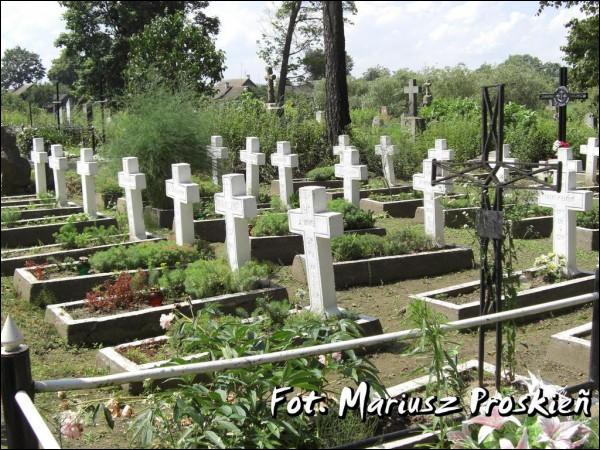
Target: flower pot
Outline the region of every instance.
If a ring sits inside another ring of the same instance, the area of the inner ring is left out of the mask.
[[[153,291],[149,293],[147,301],[148,301],[149,306],[155,307],[162,306],[164,300],[164,296],[162,292],[158,291]]]

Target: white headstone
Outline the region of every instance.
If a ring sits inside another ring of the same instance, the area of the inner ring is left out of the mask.
[[[174,207],[174,226],[176,238],[176,243],[180,246],[193,244],[195,239],[193,211],[193,205],[200,201],[198,184],[192,182],[190,165],[186,163],[180,163],[178,164],[172,164],[172,179],[165,180],[166,186],[166,195],[173,199]]]
[[[360,200],[360,191],[361,181],[367,179],[368,174],[366,165],[360,165],[358,149],[348,148],[340,151],[340,163],[335,165],[335,176],[343,179],[344,199],[356,206],[359,206]]]
[[[94,161],[92,148],[82,148],[80,151],[80,159],[77,163],[77,173],[81,176],[83,203],[84,211],[88,216],[97,217],[95,177],[98,171],[98,163]]]
[[[391,185],[395,185],[396,181],[394,167],[394,163],[393,159],[395,151],[395,146],[391,142],[391,136],[380,136],[380,144],[375,146],[375,153],[381,157],[382,161],[383,175],[387,182]]]
[[[287,207],[289,207],[289,199],[293,192],[293,184],[292,169],[298,166],[299,163],[297,154],[291,154],[291,146],[289,141],[277,141],[277,152],[271,154],[271,164],[278,167],[278,172],[279,196],[283,204]]]
[[[210,157],[212,162],[212,171],[213,183],[220,185],[223,168],[223,162],[228,156],[228,148],[223,146],[223,140],[221,136],[211,136],[211,144],[207,148]]]
[[[413,189],[419,191],[423,191],[424,219],[424,224],[425,232],[432,240],[437,245],[441,247],[445,245],[444,228],[445,218],[439,195],[437,194],[447,194],[452,192],[453,187],[449,184],[444,184],[432,185],[432,181],[433,159],[425,159],[423,162],[423,172],[418,174],[413,175]],[[451,158],[452,154],[448,156]]]
[[[64,156],[62,145],[58,144],[51,145],[51,155],[48,159],[49,165],[53,172],[54,185],[56,202],[58,206],[67,206],[68,204],[66,182],[65,174],[68,168],[68,162],[67,157]]]
[[[340,155],[343,150],[350,149],[356,149],[355,147],[350,145],[350,139],[349,135],[339,135],[338,138],[338,145],[334,146],[333,147],[333,155],[337,156]]]
[[[338,315],[340,312],[337,306],[331,246],[331,238],[343,235],[343,217],[341,213],[327,212],[327,197],[325,188],[317,186],[301,187],[299,191],[300,208],[288,210],[289,231],[303,236],[303,240],[305,256],[305,267],[309,292],[311,311],[319,314]]]
[[[67,124],[70,126],[71,124],[71,102],[70,98],[68,99],[67,99],[65,107]]]
[[[259,139],[256,137],[246,137],[246,149],[240,151],[240,160],[246,164],[246,191],[247,195],[252,195],[257,198],[259,197],[259,166],[265,164],[266,159],[265,154],[259,152],[260,148]]]
[[[124,189],[126,201],[129,231],[130,240],[141,240],[146,238],[142,198],[142,190],[146,188],[146,178],[145,174],[139,171],[139,163],[137,157],[122,157],[123,171],[118,173],[118,182],[120,187]]]
[[[515,164],[518,160],[510,156],[510,144],[503,144],[503,162],[511,164]],[[499,181],[504,182],[509,181],[510,175],[510,170],[502,166],[498,171],[496,175]],[[494,162],[496,158],[495,151],[490,153],[489,157],[490,163],[490,167],[495,168],[495,164]]]
[[[598,138],[588,138],[587,145],[580,145],[580,154],[586,155],[585,170],[585,180],[587,185],[594,185],[596,182],[596,171],[598,166],[599,150],[599,142]]]
[[[250,260],[251,253],[250,240],[248,230],[248,219],[255,217],[257,213],[257,208],[256,197],[249,195],[245,195],[245,187],[244,176],[241,174],[227,174],[222,177],[223,192],[215,194],[215,212],[225,216],[226,232],[226,246],[230,265],[233,270],[237,270]]]
[[[576,265],[576,211],[589,211],[592,206],[592,192],[576,190],[576,171],[570,169],[574,166],[567,163],[572,160],[572,150],[568,148],[559,148],[558,153],[558,160],[563,161],[561,192],[549,191],[538,191],[538,205],[553,208],[553,252],[559,257],[565,257],[567,275],[571,275],[578,272]]]
[[[46,170],[45,166],[48,161],[48,155],[44,148],[44,142],[43,138],[33,138],[33,149],[31,153],[31,157],[34,167],[35,183],[37,196],[38,195],[47,193],[47,189]]]
[[[315,112],[315,119],[318,123],[322,123],[323,121],[323,111],[319,110]]]

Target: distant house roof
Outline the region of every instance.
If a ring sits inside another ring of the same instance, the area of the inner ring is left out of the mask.
[[[223,80],[217,83],[214,88],[216,92],[214,96],[215,99],[222,99],[227,100],[234,99],[240,96],[242,92],[248,90],[252,90],[257,87],[253,81],[248,77],[244,79],[231,79]]]
[[[23,95],[32,85],[33,87],[33,83],[26,83],[21,86],[11,91],[11,93],[15,94],[16,95]]]

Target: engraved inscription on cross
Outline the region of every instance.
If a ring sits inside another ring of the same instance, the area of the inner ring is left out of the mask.
[[[335,176],[339,178],[343,178],[343,188],[345,200],[353,204],[358,207],[360,202],[360,189],[361,181],[367,179],[368,174],[366,165],[360,165],[358,150],[351,148],[347,148],[341,151],[340,156],[340,163],[335,165]]]
[[[44,142],[43,138],[33,138],[33,149],[31,153],[31,159],[34,165],[34,169],[36,192],[38,196],[47,192],[46,170],[45,166],[48,161],[48,155],[44,148]]]
[[[146,178],[145,174],[139,171],[139,163],[137,157],[122,157],[123,171],[118,173],[118,182],[120,187],[124,189],[127,207],[127,212],[129,231],[130,240],[141,240],[146,238],[142,198],[142,190],[146,188]]]
[[[88,216],[97,217],[95,177],[98,171],[98,163],[93,158],[93,148],[82,148],[80,151],[80,159],[77,163],[76,172],[81,176],[83,203],[84,211]]]
[[[222,177],[223,193],[215,193],[215,212],[224,216],[226,228],[226,245],[229,263],[232,270],[237,270],[250,260],[251,254],[250,238],[248,232],[248,219],[255,217],[257,214],[257,209],[256,198],[250,195],[245,195],[245,188],[244,175],[240,174],[227,174]]]
[[[291,154],[291,146],[289,141],[277,141],[277,152],[271,154],[271,164],[278,167],[278,172],[279,196],[283,204],[287,207],[289,206],[289,199],[293,192],[293,188],[292,169],[298,166],[299,163],[297,154]]]
[[[212,167],[212,175],[213,183],[220,185],[222,173],[223,160],[225,160],[228,156],[228,148],[223,146],[223,140],[221,136],[211,136],[211,144],[207,146],[207,150],[209,155],[211,159]]]
[[[256,137],[246,137],[246,149],[240,151],[240,160],[246,164],[246,191],[247,195],[252,195],[258,199],[259,194],[259,166],[265,164],[266,159],[265,154],[259,152],[260,148],[259,139]]]
[[[341,213],[327,212],[327,197],[325,187],[310,186],[299,188],[300,208],[288,210],[289,231],[303,236],[306,275],[310,300],[310,310],[315,313],[329,315],[339,315],[340,311],[337,306],[331,246],[331,238],[343,235],[343,217]]]
[[[404,93],[408,94],[409,100],[408,116],[413,117],[417,117],[417,95],[421,92],[421,88],[416,83],[416,79],[409,79],[408,86],[404,87]]]
[[[380,136],[380,144],[375,146],[375,153],[382,158],[382,166],[384,177],[389,185],[395,185],[396,181],[394,167],[394,163],[393,159],[395,151],[395,146],[391,142],[391,136]]]
[[[186,163],[180,163],[178,164],[172,164],[172,174],[173,178],[165,180],[166,188],[166,195],[173,199],[174,207],[174,225],[177,245],[181,246],[193,244],[195,237],[194,231],[193,208],[193,204],[200,201],[198,184],[192,182],[190,165]]]
[[[68,202],[67,197],[67,191],[65,174],[68,168],[68,161],[64,154],[62,145],[58,144],[51,145],[51,155],[48,159],[49,165],[53,172],[55,196],[58,206],[67,206]]]
[[[587,185],[592,185],[596,184],[596,171],[598,166],[599,150],[599,142],[598,138],[588,138],[587,145],[580,145],[580,152],[582,155],[586,155],[585,170],[585,180]]]
[[[558,153],[558,160],[563,162],[561,192],[543,190],[538,192],[538,205],[553,208],[553,250],[556,256],[565,258],[567,276],[578,273],[576,265],[576,211],[589,211],[592,206],[592,192],[576,190],[576,171],[569,169],[568,161],[572,161],[572,150],[568,148],[559,148]]]

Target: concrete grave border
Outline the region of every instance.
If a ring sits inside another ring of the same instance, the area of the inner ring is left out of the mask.
[[[589,323],[560,332],[551,336],[551,338],[547,353],[547,359],[553,360],[571,368],[585,372],[589,371],[589,361],[590,357],[591,341],[583,338],[586,334],[591,336],[592,326],[592,322],[587,322]]]

